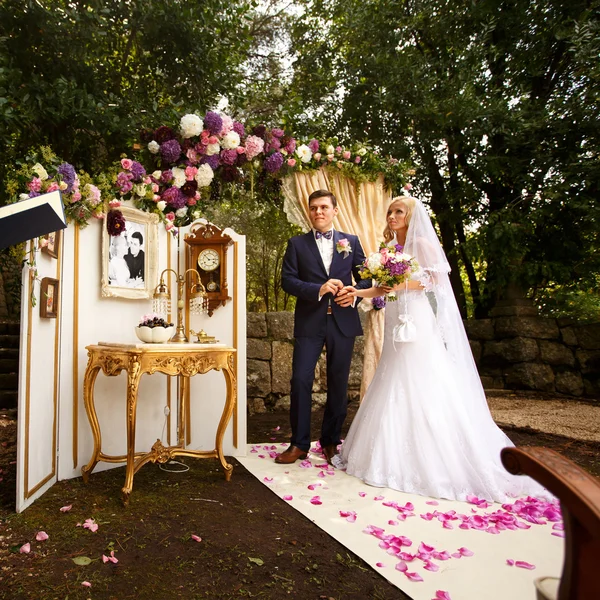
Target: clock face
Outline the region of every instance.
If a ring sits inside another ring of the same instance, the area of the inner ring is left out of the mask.
[[[212,249],[205,249],[200,252],[198,256],[198,266],[203,270],[209,272],[215,270],[219,266],[220,262],[220,258],[219,254],[216,250]]]

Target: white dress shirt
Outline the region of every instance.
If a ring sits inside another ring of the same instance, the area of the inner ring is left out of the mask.
[[[334,244],[333,233],[330,240],[322,236],[318,239],[316,239],[316,230],[312,230],[315,235],[315,240],[325,267],[327,274],[329,275],[331,265],[333,257],[334,248]],[[333,228],[331,231],[333,232]]]

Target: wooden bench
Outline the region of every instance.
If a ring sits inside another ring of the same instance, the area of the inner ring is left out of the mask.
[[[501,455],[502,462],[507,470],[514,475],[524,474],[530,476],[541,484],[559,499],[564,520],[565,546],[565,556],[562,574],[556,595],[547,591],[552,586],[539,580],[538,597],[560,600],[589,600],[600,599],[600,479],[594,477],[555,451],[541,447],[503,448]],[[545,584],[546,592],[539,591]]]

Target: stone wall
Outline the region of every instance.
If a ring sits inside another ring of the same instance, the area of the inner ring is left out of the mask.
[[[522,389],[555,392],[569,396],[600,398],[600,324],[579,324],[572,321],[529,316],[525,317],[500,317],[464,322],[485,389]],[[248,405],[251,413],[272,409],[289,410],[291,369],[293,348],[293,314],[288,312],[270,313],[247,313]],[[358,399],[362,374],[363,338],[359,337],[356,342],[349,383],[349,397]],[[327,388],[324,355],[317,364],[312,399],[317,406],[325,402]]]

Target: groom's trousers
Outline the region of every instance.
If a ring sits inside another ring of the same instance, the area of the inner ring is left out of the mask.
[[[343,335],[333,317],[329,314],[324,334],[308,337],[296,337],[293,356],[291,390],[290,422],[292,431],[291,444],[308,451],[311,441],[311,420],[312,390],[317,363],[324,345],[326,349],[327,373],[327,398],[323,420],[320,441],[322,447],[340,443],[341,430],[347,413],[347,388],[355,338]]]

